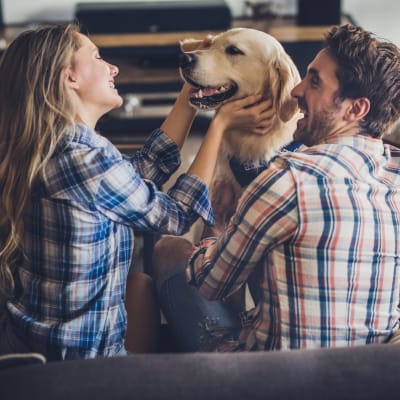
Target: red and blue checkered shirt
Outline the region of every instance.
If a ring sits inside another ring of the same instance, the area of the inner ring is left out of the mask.
[[[240,200],[237,211],[231,220],[225,234],[217,239],[204,240],[192,256],[187,270],[189,281],[198,287],[207,298],[220,299],[229,296],[245,283],[252,272],[258,269],[263,274],[260,282],[261,296],[255,307],[243,314],[243,330],[236,349],[259,350],[298,349],[360,345],[385,341],[398,326],[399,317],[400,193],[400,151],[383,143],[379,140],[363,136],[333,138],[328,142],[309,148],[302,146],[298,151],[281,153],[248,187]]]
[[[15,297],[7,305],[18,331],[24,332],[31,342],[49,346],[63,359],[111,356],[123,349],[126,324],[126,312],[124,303],[126,279],[134,248],[134,230],[162,233],[183,234],[199,216],[211,224],[213,217],[206,186],[194,175],[182,174],[176,183],[166,195],[157,188],[167,180],[180,164],[179,150],[175,143],[159,130],[153,132],[141,151],[131,159],[126,158],[106,139],[87,127],[78,124],[76,131],[71,133],[59,146],[33,191],[25,218],[24,259],[18,267],[15,276]]]

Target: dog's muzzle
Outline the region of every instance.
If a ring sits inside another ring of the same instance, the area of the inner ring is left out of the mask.
[[[179,62],[181,74],[184,80],[192,86],[192,89],[190,93],[190,103],[197,107],[204,110],[217,108],[221,103],[233,97],[237,90],[237,86],[235,82],[224,83],[218,86],[205,86],[198,83],[191,78],[194,69],[197,63],[197,58],[195,54],[181,52]]]

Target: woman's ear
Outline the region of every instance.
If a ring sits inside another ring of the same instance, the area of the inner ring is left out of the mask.
[[[66,71],[66,82],[68,87],[72,89],[79,89],[79,85],[76,78],[74,71],[70,68],[69,67]]]

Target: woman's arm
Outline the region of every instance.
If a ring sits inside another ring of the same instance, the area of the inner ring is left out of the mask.
[[[161,130],[167,134],[177,145],[181,149],[191,128],[193,121],[197,111],[189,104],[189,93],[190,87],[186,82],[177,98],[173,107],[161,126]]]

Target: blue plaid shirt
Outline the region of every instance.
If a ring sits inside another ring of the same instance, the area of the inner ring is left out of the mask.
[[[15,298],[7,304],[14,323],[31,341],[56,350],[57,356],[66,359],[115,355],[123,348],[126,325],[125,294],[125,284],[134,249],[134,230],[182,235],[200,215],[208,223],[214,222],[206,186],[196,176],[183,174],[167,194],[157,190],[180,165],[179,150],[175,143],[159,130],[154,131],[141,151],[137,152],[133,158],[124,157],[108,140],[87,127],[79,124],[76,129],[60,144],[34,189],[25,219],[24,257],[16,272]]]

